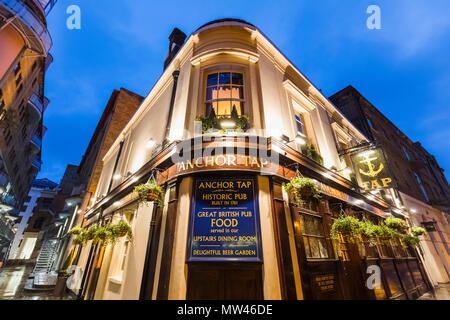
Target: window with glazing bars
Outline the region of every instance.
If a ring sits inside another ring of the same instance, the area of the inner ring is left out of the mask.
[[[301,226],[304,245],[307,258],[329,258],[327,247],[326,239],[324,234],[322,222],[322,218],[320,217],[301,213],[300,218]]]
[[[217,73],[209,74],[207,78],[206,103],[207,113],[208,116],[213,108],[217,116],[222,117],[229,117],[234,106],[239,116],[244,113],[244,82],[242,73],[230,72],[219,72]]]

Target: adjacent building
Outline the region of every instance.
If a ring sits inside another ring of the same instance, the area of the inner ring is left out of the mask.
[[[353,163],[348,155],[340,152],[370,146],[372,137],[366,134],[327,99],[306,77],[256,26],[238,19],[222,19],[205,24],[188,37],[176,28],[169,38],[169,51],[165,60],[163,74],[101,159],[101,174],[83,216],[83,227],[104,226],[124,219],[133,229],[133,239],[123,238],[113,245],[92,244],[74,246],[77,253],[74,262],[82,271],[80,286],[72,289],[80,298],[91,300],[142,299],[392,299],[414,299],[430,289],[431,285],[420,258],[414,250],[405,250],[399,242],[384,242],[372,247],[363,242],[357,244],[331,240],[329,231],[334,219],[344,214],[380,223],[389,215],[406,217],[408,212],[396,206],[399,199],[393,188],[384,188],[381,193],[368,193],[358,186]],[[283,187],[284,183],[299,175],[313,179],[322,195],[297,206]],[[159,206],[155,202],[139,203],[134,187],[153,179],[163,188],[164,200]],[[380,267],[382,283],[374,291],[366,286],[367,269]],[[393,178],[386,177],[379,183],[389,187]],[[371,159],[366,159],[367,167],[372,170]],[[387,196],[397,200],[390,203]]]
[[[61,224],[59,235],[61,242],[55,257],[54,270],[58,269],[64,263],[64,259],[69,254],[76,256],[76,252],[71,251],[74,249],[71,245],[71,238],[68,232],[77,224],[83,224],[85,211],[92,205],[103,165],[102,159],[113,143],[118,137],[141,103],[144,98],[137,94],[123,88],[113,91],[101,117],[80,164],[76,168],[76,180],[69,187],[68,192],[70,195],[64,197],[65,205],[58,213],[60,218],[56,223]]]
[[[448,283],[450,279],[450,244],[449,240],[450,228],[450,189],[442,168],[438,164],[434,156],[427,152],[419,142],[413,142],[359,92],[353,86],[349,86],[329,98],[356,127],[367,136],[370,140],[383,149],[385,155],[395,182],[393,197],[385,199],[396,207],[406,209],[412,225],[425,227],[428,233],[423,239],[420,253],[433,285],[440,283]]]
[[[9,252],[9,264],[15,260],[23,263],[32,262],[36,262],[37,254],[40,248],[40,244],[44,234],[48,227],[53,222],[54,213],[52,208],[52,204],[57,192],[58,184],[48,179],[36,179],[31,189],[19,215],[19,221],[15,224],[16,233]]]
[[[8,250],[13,234],[9,231],[14,223],[3,224],[8,215],[16,218],[41,167],[41,154],[42,140],[46,129],[43,125],[43,114],[49,102],[44,95],[45,73],[52,61],[52,56],[48,53],[53,43],[47,28],[46,15],[57,1],[17,0],[1,0],[0,5],[0,195],[0,221],[2,232],[0,236],[0,252]]]

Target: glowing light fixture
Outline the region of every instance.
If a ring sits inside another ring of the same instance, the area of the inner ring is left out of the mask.
[[[220,124],[222,128],[227,129],[232,129],[236,127],[236,122],[230,119],[222,120]]]
[[[121,179],[122,176],[119,174],[115,174],[113,178],[114,180],[118,180]]]
[[[417,213],[417,210],[413,209],[411,209],[410,212],[413,213]]]
[[[345,174],[349,174],[348,175],[352,173],[352,170],[349,168],[345,168],[344,170],[343,168],[343,173]]]
[[[297,134],[297,135],[294,140],[297,143],[301,145],[305,145],[306,144],[306,140],[305,140],[304,136],[300,135],[302,134]]]
[[[152,149],[156,144],[156,142],[152,139],[150,139],[146,144],[146,148],[148,149]]]

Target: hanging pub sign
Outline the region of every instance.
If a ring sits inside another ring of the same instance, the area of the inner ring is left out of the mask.
[[[194,184],[190,222],[187,259],[188,262],[199,261],[237,261],[258,262],[262,261],[257,194],[256,179],[249,177],[241,178],[197,178]]]
[[[351,155],[351,159],[357,174],[360,185],[364,190],[369,191],[380,189],[387,189],[393,187],[393,179],[381,148],[377,148],[373,149],[367,150]]]

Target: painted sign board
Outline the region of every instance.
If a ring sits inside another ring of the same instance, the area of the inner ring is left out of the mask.
[[[351,155],[351,159],[356,170],[356,173],[359,179],[360,186],[366,191],[370,191],[380,189],[386,189],[394,187],[393,177],[390,171],[383,152],[381,148],[376,148],[374,149],[367,150]]]
[[[192,200],[187,257],[187,262],[200,261],[219,261],[262,262],[258,203],[256,179],[251,177],[221,178],[204,178],[200,177],[195,180]]]

